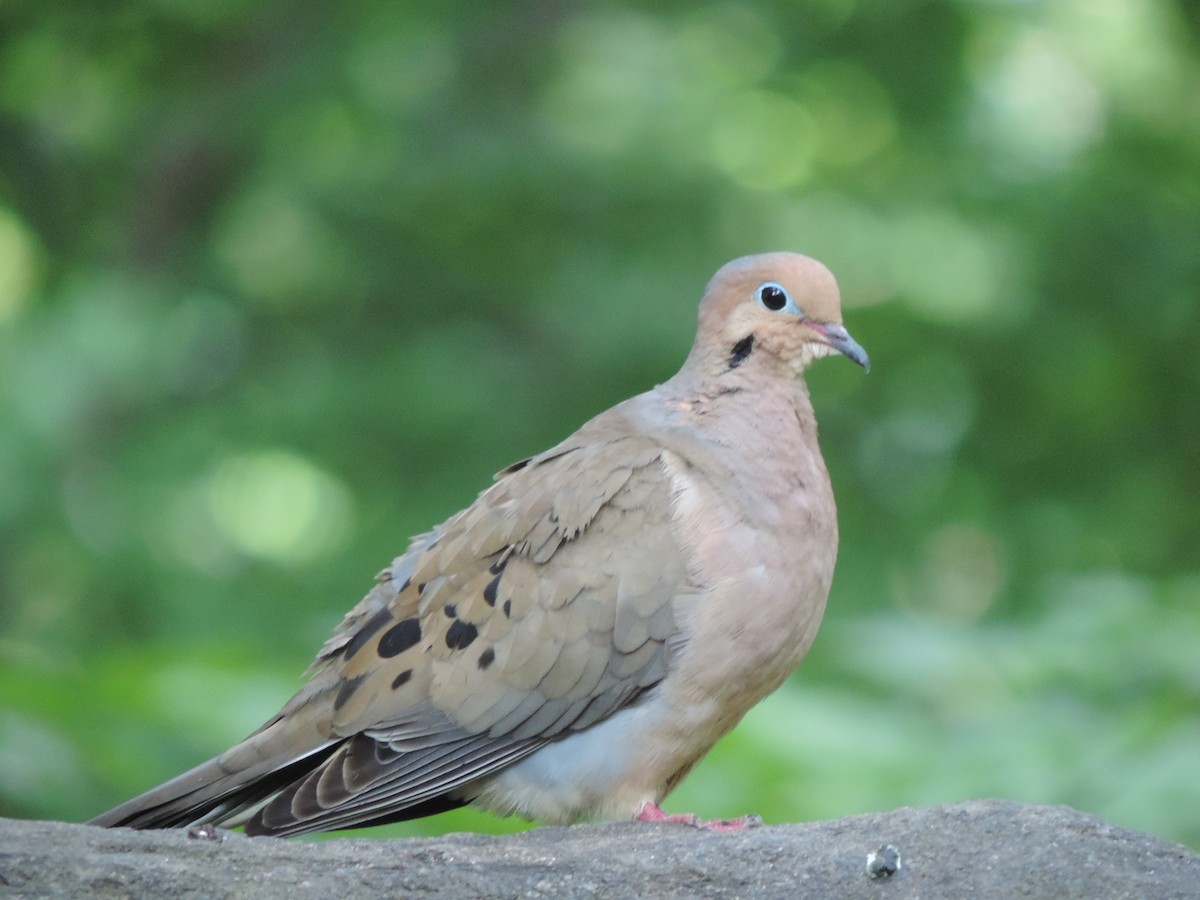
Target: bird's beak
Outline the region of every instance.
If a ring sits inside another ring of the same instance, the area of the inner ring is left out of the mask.
[[[862,346],[851,337],[845,327],[837,323],[820,323],[811,321],[806,323],[814,330],[820,334],[826,344],[862,367],[869,372],[870,368],[869,356]]]

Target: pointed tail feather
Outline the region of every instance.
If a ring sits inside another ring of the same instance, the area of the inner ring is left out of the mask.
[[[344,742],[343,738],[329,736],[324,724],[309,717],[280,715],[224,753],[92,819],[89,824],[107,827],[159,828],[180,827],[208,822],[224,823],[320,766]]]

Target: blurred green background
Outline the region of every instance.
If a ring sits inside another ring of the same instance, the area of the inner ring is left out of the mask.
[[[561,438],[594,413],[671,375],[691,345],[698,294],[719,264],[743,253],[795,248],[825,260],[842,280],[848,325],[875,362],[869,377],[843,359],[819,363],[810,378],[841,513],[842,553],[825,626],[801,672],[726,739],[667,804],[717,817],[755,811],[775,823],[990,796],[1073,806],[1200,847],[1200,45],[1200,12],[1188,0],[680,2],[655,4],[292,2],[265,0],[7,1],[0,44],[0,815],[81,820],[226,748],[279,708],[322,640],[409,538],[468,503],[496,470]],[[465,811],[385,830],[389,834],[510,829],[521,825]]]

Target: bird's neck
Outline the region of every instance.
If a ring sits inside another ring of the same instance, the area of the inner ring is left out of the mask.
[[[657,391],[672,407],[684,415],[707,416],[718,411],[728,431],[748,430],[741,437],[752,441],[755,433],[798,432],[802,439],[816,444],[816,422],[808,389],[803,377],[794,376],[763,355],[751,355],[735,363],[686,366],[670,380],[659,386]]]

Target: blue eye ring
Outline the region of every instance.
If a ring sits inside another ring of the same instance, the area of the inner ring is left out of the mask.
[[[759,302],[767,309],[774,312],[784,311],[789,308],[795,309],[795,305],[787,291],[780,285],[774,282],[765,282],[756,289],[756,296]]]

